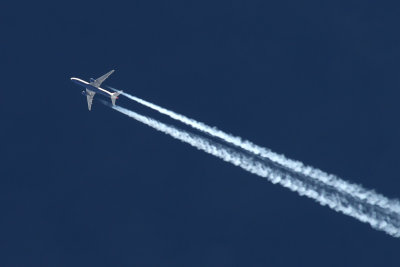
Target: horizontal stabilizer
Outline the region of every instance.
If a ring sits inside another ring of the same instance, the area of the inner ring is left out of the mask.
[[[117,98],[118,100],[118,96],[124,91],[117,91],[119,92],[112,93],[111,96],[111,100],[113,105],[115,105],[115,102]]]

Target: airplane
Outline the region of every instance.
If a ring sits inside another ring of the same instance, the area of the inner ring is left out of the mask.
[[[111,98],[112,104],[115,105],[115,102],[118,97],[122,92],[122,91],[112,93],[104,89],[100,88],[101,84],[115,71],[111,69],[111,71],[100,77],[96,79],[91,78],[89,83],[81,79],[72,77],[71,80],[75,83],[86,88],[86,90],[81,92],[84,96],[85,94],[87,98],[88,108],[90,112],[92,104],[92,103],[94,95],[98,93]]]

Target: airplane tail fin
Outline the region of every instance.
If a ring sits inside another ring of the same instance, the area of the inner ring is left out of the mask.
[[[119,92],[112,93],[111,96],[111,100],[113,105],[115,105],[116,99],[118,99],[118,96],[124,91],[117,91]]]

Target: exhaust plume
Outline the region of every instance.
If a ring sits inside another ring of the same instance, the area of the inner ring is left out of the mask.
[[[319,169],[304,165],[302,162],[289,159],[282,154],[278,154],[268,149],[256,145],[251,142],[224,132],[215,127],[211,127],[203,123],[174,112],[139,98],[126,93],[121,93],[126,97],[169,117],[210,135],[218,138],[224,141],[256,155],[274,162],[284,167],[308,177],[315,179],[346,193],[365,201],[370,204],[378,206],[395,212],[400,213],[400,202],[397,200],[389,199],[382,195],[372,190],[368,190],[359,185],[353,184],[342,179],[334,175],[326,173]],[[110,87],[109,88],[115,91],[119,91],[117,89]]]
[[[282,167],[269,160],[261,160],[255,157],[248,156],[244,153],[217,143],[213,141],[165,124],[153,119],[139,114],[119,106],[111,106],[114,110],[122,113],[130,117],[172,137],[188,144],[196,148],[259,176],[267,179],[275,184],[279,184],[301,195],[309,197],[322,205],[326,205],[334,210],[350,216],[371,225],[375,229],[381,230],[395,237],[400,237],[400,214],[370,203],[364,199],[357,198],[350,194],[339,190],[335,187],[327,185],[319,180],[313,179]],[[105,105],[110,106],[106,101],[100,101]]]

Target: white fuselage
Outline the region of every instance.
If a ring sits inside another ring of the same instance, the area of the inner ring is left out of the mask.
[[[110,97],[112,94],[112,93],[106,90],[99,87],[96,87],[85,81],[81,79],[72,77],[71,80],[75,83],[81,86],[86,88],[86,89],[94,92],[97,93]]]

